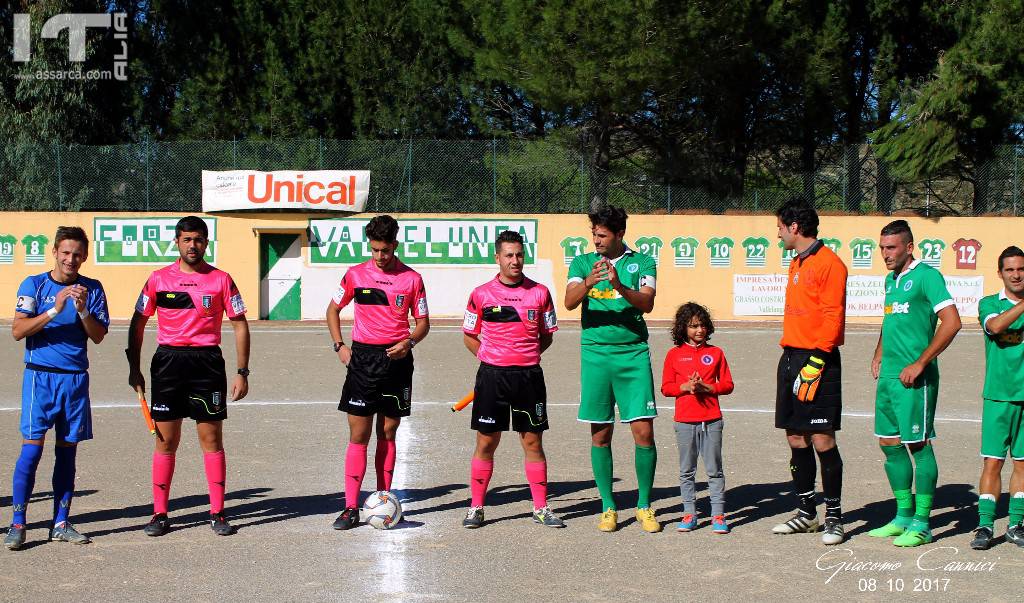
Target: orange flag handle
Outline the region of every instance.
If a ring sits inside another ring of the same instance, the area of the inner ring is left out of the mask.
[[[152,435],[156,435],[156,426],[151,416],[147,401],[144,393],[140,388],[137,392],[138,399],[140,403],[142,413],[149,430]]]
[[[451,407],[452,412],[457,412],[462,410],[472,403],[474,399],[474,392],[472,391],[457,402]]]

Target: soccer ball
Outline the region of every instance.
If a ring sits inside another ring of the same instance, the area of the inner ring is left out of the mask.
[[[363,521],[377,529],[390,529],[399,523],[402,518],[402,510],[400,502],[397,496],[389,491],[377,491],[372,493],[365,499],[362,510]]]

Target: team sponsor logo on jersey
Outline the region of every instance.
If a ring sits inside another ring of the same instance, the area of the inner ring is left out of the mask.
[[[713,359],[711,355],[709,354],[704,354],[706,355],[702,355],[701,360],[702,364],[709,366],[713,363]]]
[[[903,287],[904,291],[910,291],[913,285],[913,281],[909,279],[905,282],[905,283]]]
[[[428,307],[426,297],[422,297],[417,303],[418,313],[419,314],[424,316],[428,314]]]
[[[910,310],[910,302],[893,302],[893,303],[884,307],[884,312],[886,315],[893,314],[909,314]]]
[[[599,290],[596,288],[591,288],[588,293],[588,297],[595,299],[603,299],[608,300],[621,298],[621,295],[613,289],[603,290]]]
[[[396,295],[395,302],[395,304],[396,308],[400,308],[403,306],[405,299],[405,295],[403,294],[398,294],[400,295]]]
[[[467,310],[464,315],[463,329],[469,331],[475,330],[477,324],[478,318],[477,314],[474,313]]]
[[[245,305],[240,294],[235,294],[230,297],[230,302],[232,309],[235,314],[240,314],[245,313],[246,309]]]
[[[544,321],[546,329],[550,330],[555,328],[557,323],[556,313],[552,310],[544,313]]]
[[[631,274],[635,274],[638,271],[639,267],[637,264],[631,264],[627,266],[627,272]]]
[[[36,301],[34,297],[30,296],[18,296],[17,300],[16,309],[21,311],[30,313],[35,312],[36,306]]]

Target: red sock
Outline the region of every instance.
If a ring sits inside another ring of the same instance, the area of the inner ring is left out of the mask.
[[[226,471],[226,465],[225,452],[222,450],[215,452],[204,452],[204,463],[209,492],[210,508],[210,513],[219,513],[223,511],[225,493]]]
[[[375,458],[375,465],[377,480],[377,490],[390,490],[392,485],[394,470],[396,459],[396,442],[392,440],[378,439],[377,442]]]
[[[547,488],[546,461],[528,462],[524,464],[526,476],[529,484],[535,509],[540,509],[546,506]]]
[[[175,454],[166,454],[154,452],[152,459],[152,487],[154,514],[166,514],[168,511],[168,504],[170,488],[175,466]]]
[[[488,461],[473,457],[471,464],[471,506],[476,507],[483,507],[489,482],[493,473],[493,460]]]
[[[347,447],[345,461],[345,492],[346,508],[357,507],[360,489],[366,471],[367,461],[367,445],[363,444],[358,444],[350,442]]]

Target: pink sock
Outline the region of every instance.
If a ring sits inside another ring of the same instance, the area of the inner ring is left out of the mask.
[[[358,506],[358,502],[360,487],[366,471],[367,461],[367,445],[363,444],[358,444],[350,442],[347,447],[345,461],[345,492],[346,508]]]
[[[223,511],[225,494],[226,470],[226,465],[225,452],[222,450],[215,452],[204,452],[204,463],[209,492],[210,508],[210,513],[219,513]]]
[[[528,462],[524,464],[526,476],[529,484],[535,509],[540,509],[546,506],[547,486],[546,461]]]
[[[168,511],[168,504],[170,488],[173,476],[175,464],[175,454],[166,454],[154,452],[152,459],[152,487],[154,514],[166,514]]]
[[[471,464],[471,506],[476,507],[483,507],[489,482],[493,473],[493,460],[488,461],[473,457]]]
[[[375,459],[375,466],[377,478],[377,490],[390,490],[392,485],[394,470],[396,459],[396,442],[392,440],[377,439]]]

